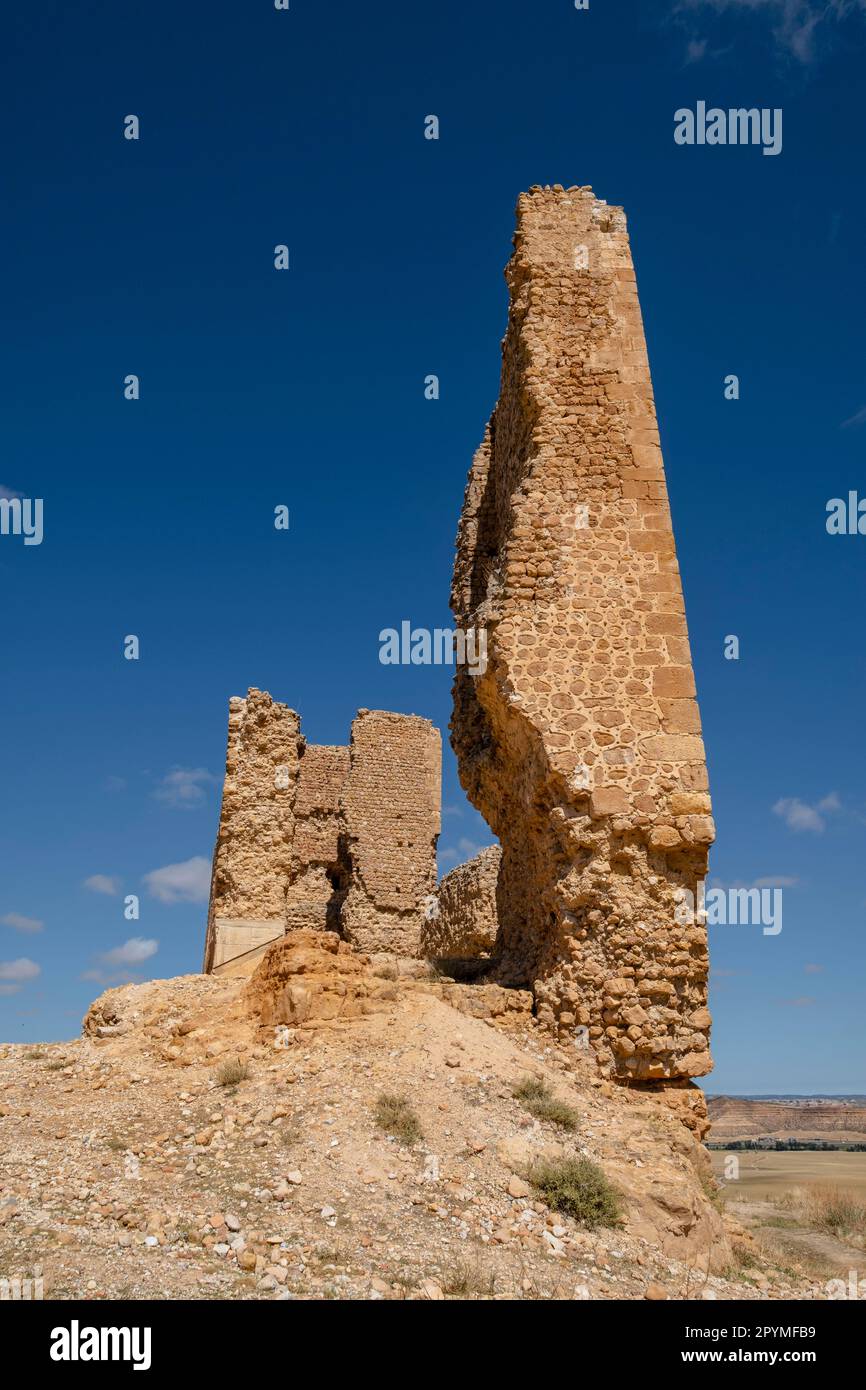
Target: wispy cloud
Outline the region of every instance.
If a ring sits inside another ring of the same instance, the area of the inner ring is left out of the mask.
[[[36,933],[43,930],[45,924],[42,920],[28,917],[11,911],[0,919],[0,923],[22,933]]]
[[[850,417],[842,422],[840,428],[845,428],[856,427],[866,423],[866,406],[863,406]]]
[[[206,788],[217,780],[206,768],[174,768],[162,778],[153,794],[156,799],[173,808],[184,809],[193,809],[201,805],[206,799]]]
[[[12,500],[16,498],[21,498],[22,494],[0,483],[0,499]]]
[[[804,967],[804,972],[807,974],[817,974],[821,973],[826,969],[823,965],[815,963],[807,963]]]
[[[102,954],[99,958],[107,965],[128,966],[139,965],[156,954],[159,944],[157,940],[135,937],[129,939],[122,945]]]
[[[157,940],[136,937],[129,939],[121,945],[97,956],[98,965],[83,971],[80,977],[82,980],[94,982],[105,987],[131,982],[142,978],[135,971],[134,967],[139,966],[156,954],[159,944]]]
[[[438,856],[440,861],[443,865],[448,864],[453,867],[474,857],[483,849],[491,845],[476,842],[466,837],[461,837],[455,846],[450,846],[440,850]]]
[[[810,996],[797,996],[799,997],[784,998],[777,1000],[778,1004],[784,1007],[799,1008],[808,1008],[814,1006],[817,1002],[815,998]]]
[[[784,820],[790,829],[799,832],[822,833],[826,826],[826,816],[841,809],[841,801],[836,793],[832,792],[814,804],[807,803],[796,797],[779,799],[772,808],[773,812]]]
[[[833,27],[852,16],[866,12],[866,0],[677,0],[674,13],[694,20],[707,13],[723,18],[727,15],[737,19],[746,14],[766,19],[773,39],[781,51],[804,65],[814,62],[822,47],[829,45],[833,36]],[[701,44],[701,38],[693,37],[690,44]]]
[[[183,862],[168,865],[145,874],[144,881],[151,895],[165,903],[190,902],[206,902],[209,895],[211,864],[202,856],[197,856]]]
[[[742,880],[734,880],[729,882],[713,876],[707,880],[707,887],[711,889],[731,890],[777,888],[789,888],[797,885],[800,881],[798,877],[782,875],[766,875],[750,881]]]
[[[109,896],[116,896],[120,889],[121,879],[101,874],[94,874],[83,881],[83,888],[93,892]]]
[[[41,968],[38,964],[27,958],[20,959],[0,963],[0,994],[11,995],[19,992],[23,984],[39,976]]]

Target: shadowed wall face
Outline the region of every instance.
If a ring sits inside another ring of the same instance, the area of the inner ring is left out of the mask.
[[[500,975],[504,982],[534,987],[540,1019],[565,1034],[579,1029],[608,1071],[625,1079],[680,1081],[709,1072],[706,928],[689,914],[714,833],[686,625],[640,310],[623,212],[596,199],[590,189],[535,189],[519,198],[514,253],[506,272],[511,297],[499,400],[470,472],[459,529],[451,604],[460,626],[487,628],[489,661],[483,676],[457,669],[452,737],[464,788],[502,842],[503,859],[498,888]]]
[[[269,942],[293,929],[333,930],[363,950],[416,955],[425,911],[436,884],[436,844],[440,826],[441,738],[427,719],[378,711],[361,711],[353,724],[349,747],[308,745],[301,734],[299,715],[254,688],[245,699],[231,699],[226,775],[212,878],[204,967],[206,971],[251,973]]]

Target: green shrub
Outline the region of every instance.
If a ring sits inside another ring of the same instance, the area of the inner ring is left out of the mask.
[[[621,1220],[622,1208],[620,1196],[598,1165],[583,1156],[579,1158],[541,1159],[531,1169],[529,1177],[532,1184],[549,1207],[572,1217],[587,1227],[614,1226]]]
[[[513,1090],[514,1097],[534,1116],[540,1120],[552,1123],[567,1131],[572,1132],[577,1128],[578,1116],[576,1111],[565,1103],[556,1099],[545,1081],[539,1078],[528,1076]]]

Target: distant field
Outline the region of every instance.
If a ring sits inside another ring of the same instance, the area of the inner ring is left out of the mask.
[[[745,1200],[778,1198],[785,1189],[818,1185],[843,1188],[866,1198],[866,1153],[824,1152],[798,1152],[794,1153],[743,1151],[735,1154],[739,1162],[739,1177],[736,1183],[726,1183],[726,1194]],[[726,1154],[722,1151],[711,1151],[714,1175],[723,1183]]]

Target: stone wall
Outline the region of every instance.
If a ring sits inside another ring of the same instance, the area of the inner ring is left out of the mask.
[[[295,823],[292,851],[292,873],[287,887],[285,917],[286,929],[339,930],[341,906],[347,885],[344,838],[345,832],[341,808],[341,795],[349,770],[349,749],[343,746],[306,745],[300,760],[300,772],[294,809]]]
[[[514,253],[505,274],[511,295],[499,400],[469,476],[459,530],[451,603],[459,626],[487,628],[489,661],[484,675],[456,674],[452,734],[463,786],[501,842],[499,979],[534,988],[540,1020],[566,1034],[583,1025],[603,1066],[621,1079],[683,1079],[709,1072],[706,929],[686,920],[681,899],[705,874],[713,827],[687,631],[642,323],[623,212],[596,199],[590,189],[536,188],[519,198]]]
[[[352,726],[349,772],[342,798],[351,873],[343,913],[344,936],[364,951],[388,951],[407,956],[419,956],[424,909],[436,887],[436,845],[440,827],[441,777],[441,737],[432,724],[425,719],[362,709]]]
[[[257,951],[285,929],[285,898],[292,871],[295,801],[303,742],[298,715],[263,692],[251,688],[246,699],[234,697],[230,700],[225,782],[212,873],[204,967],[206,971]]]
[[[350,747],[309,745],[301,735],[299,715],[253,688],[245,699],[231,699],[226,774],[212,878],[204,970],[245,974],[253,970],[269,941],[296,929],[332,930],[364,949],[416,955],[424,913],[435,884],[441,772],[441,739],[428,720],[380,711],[361,711],[354,722]]]
[[[497,885],[502,855],[499,846],[488,846],[468,862],[459,865],[441,879],[435,899],[424,922],[421,938],[421,955],[428,959],[455,960],[491,958],[495,947],[498,927],[496,899]]]

